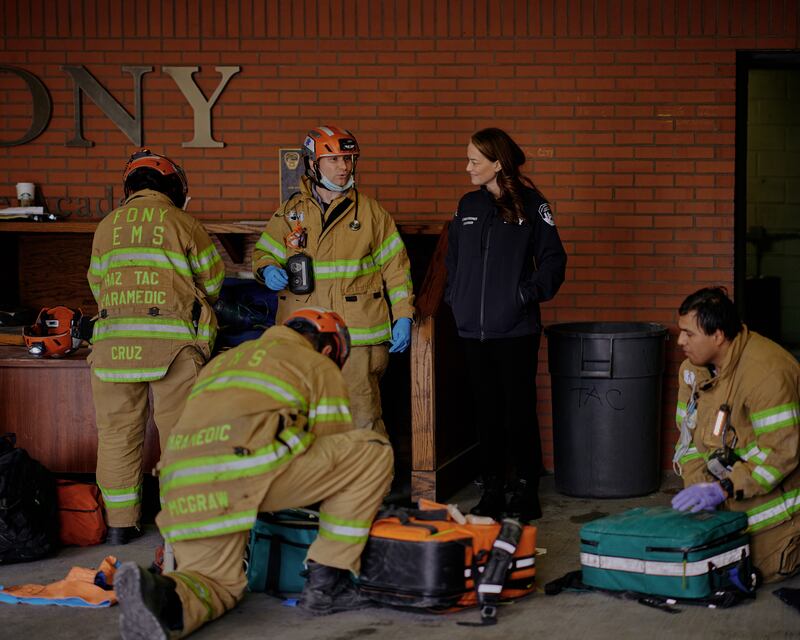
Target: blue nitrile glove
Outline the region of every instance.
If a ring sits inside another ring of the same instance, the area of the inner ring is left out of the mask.
[[[725,493],[719,483],[715,482],[709,483],[700,483],[689,486],[674,496],[671,503],[673,508],[682,511],[690,510],[692,514],[704,510],[713,510],[726,499]]]
[[[411,319],[409,318],[399,318],[394,324],[392,332],[391,346],[388,353],[396,353],[405,351],[408,347],[410,343]]]
[[[265,281],[267,287],[274,291],[280,291],[286,288],[288,284],[288,276],[285,270],[274,265],[269,265],[262,270],[262,275]]]

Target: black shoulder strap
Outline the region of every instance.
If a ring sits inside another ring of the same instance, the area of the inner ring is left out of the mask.
[[[345,197],[335,208],[328,213],[324,220],[322,227],[322,232],[334,223],[333,222],[354,202],[349,197]]]

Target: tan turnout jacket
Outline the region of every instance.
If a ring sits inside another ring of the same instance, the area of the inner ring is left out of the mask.
[[[714,378],[706,367],[694,367],[687,359],[681,366],[679,376],[679,392],[676,419],[679,426],[687,415],[693,390],[696,395],[696,423],[690,448],[680,459],[685,485],[716,480],[705,467],[709,455],[722,446],[722,433],[713,434],[719,408],[725,403],[731,407],[730,422],[737,437],[735,451],[741,460],[734,464],[730,475],[735,496],[725,502],[726,509],[747,512],[750,533],[767,530],[796,517],[800,508],[800,366],[793,356],[775,343],[744,327],[731,344],[719,374]]]
[[[300,307],[318,306],[333,310],[342,315],[350,331],[353,345],[358,346],[382,343],[391,340],[391,323],[401,317],[413,318],[413,296],[409,261],[404,244],[390,215],[374,200],[359,192],[357,197],[359,230],[355,231],[349,227],[355,216],[355,188],[330,203],[324,220],[334,219],[324,226],[321,206],[311,191],[309,180],[303,176],[300,192],[287,200],[270,219],[256,245],[253,256],[253,271],[262,282],[261,269],[269,265],[285,268],[287,259],[294,253],[304,252],[313,259],[315,289],[310,295],[296,296],[287,290],[279,291],[278,324]],[[298,223],[307,230],[307,246],[303,249],[287,246],[286,237]]]
[[[141,190],[131,195],[122,206],[108,214],[98,225],[93,241],[91,262],[87,277],[101,315],[94,326],[93,347],[90,362],[97,377],[108,382],[144,382],[162,379],[177,353],[187,345],[195,345],[208,359],[215,338],[217,323],[211,305],[217,299],[224,277],[224,265],[213,243],[201,223],[174,205],[166,195],[152,190]]]
[[[259,339],[246,342],[215,357],[202,371],[187,401],[183,414],[171,432],[159,466],[162,507],[157,522],[166,541],[190,540],[249,530],[255,521],[258,507],[269,489],[271,481],[286,469],[291,461],[306,452],[318,436],[339,433],[352,429],[347,392],[339,369],[329,358],[318,353],[302,335],[284,326],[276,326],[267,330]]]

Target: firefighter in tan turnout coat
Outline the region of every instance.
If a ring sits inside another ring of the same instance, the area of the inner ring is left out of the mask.
[[[188,188],[185,176],[178,164],[144,149],[132,155],[124,170],[125,202],[100,222],[94,235],[88,280],[99,309],[89,360],[98,434],[97,477],[106,506],[109,528],[108,543],[123,544],[142,533],[139,529],[142,487],[142,450],[148,416],[148,392],[153,393],[153,412],[162,450],[202,365],[210,357],[217,323],[211,305],[218,296],[224,276],[224,264],[202,224],[183,211]]]
[[[177,571],[157,577],[131,563],[124,563],[115,576],[115,589],[122,607],[121,630],[123,639],[183,637],[232,608],[242,597],[246,583],[242,562],[248,535],[259,511],[271,511],[320,503],[320,531],[308,554],[308,577],[299,606],[312,613],[322,614],[362,607],[364,602],[349,576],[358,572],[360,557],[374,516],[391,483],[393,458],[388,440],[372,431],[352,429],[346,386],[339,370],[349,354],[349,335],[342,319],[333,312],[311,308],[295,311],[282,326],[271,327],[261,337],[220,354],[204,368],[170,437],[159,466],[163,507],[157,521],[164,539],[174,547]]]
[[[401,352],[408,348],[414,307],[409,259],[403,242],[390,215],[374,200],[360,192],[355,185],[355,167],[360,152],[357,141],[349,131],[330,126],[321,126],[309,131],[303,146],[306,175],[302,178],[300,191],[288,199],[270,219],[256,245],[253,256],[253,270],[257,278],[278,293],[278,323],[294,311],[309,304],[332,309],[343,317],[349,328],[353,345],[351,356],[342,372],[348,385],[354,426],[386,433],[382,417],[379,383],[387,367],[390,353]],[[304,255],[312,264],[307,268],[313,275],[313,285],[299,290],[290,283],[290,277],[302,266],[289,263]]]
[[[687,357],[680,369],[680,382],[676,417],[681,433],[674,457],[675,469],[681,472],[686,488],[673,498],[673,506],[682,510],[712,509],[718,506],[747,513],[753,561],[767,583],[780,580],[800,571],[800,366],[794,356],[772,341],[750,330],[740,321],[733,303],[722,288],[700,289],[686,299],[679,310],[679,344]]]

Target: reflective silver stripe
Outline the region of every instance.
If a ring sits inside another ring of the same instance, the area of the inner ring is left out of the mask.
[[[502,585],[488,584],[482,584],[478,586],[478,593],[500,593],[502,590]]]
[[[507,552],[512,555],[516,551],[516,547],[504,541],[500,540],[495,540],[493,547],[498,548]]]
[[[166,534],[167,539],[170,540],[189,535],[193,535],[203,533],[211,534],[217,531],[230,529],[236,527],[248,528],[252,525],[256,518],[255,514],[237,518],[229,519],[203,525],[187,525],[186,527],[170,529]]]
[[[138,322],[124,321],[118,321],[112,319],[101,325],[98,323],[94,330],[94,336],[95,340],[108,333],[115,333],[125,331],[149,331],[153,332],[181,334],[193,337],[191,330],[187,324],[169,324],[165,323],[151,322],[144,320]]]
[[[794,405],[789,408],[772,415],[769,415],[752,421],[753,429],[757,432],[762,430],[767,427],[783,422],[791,420],[796,423],[798,416],[798,410],[796,405]]]
[[[234,383],[243,383],[261,387],[271,391],[294,405],[297,401],[297,397],[287,390],[278,385],[257,377],[249,377],[245,375],[221,375],[205,386],[213,389],[218,386]]]
[[[740,561],[743,551],[746,556],[750,555],[749,545],[743,545],[736,548],[702,560],[684,563],[681,561],[671,562],[655,561],[599,555],[582,552],[580,556],[582,565],[593,568],[657,576],[682,577],[691,577],[704,575],[708,573],[708,564],[712,563],[719,568]]]
[[[109,502],[120,502],[139,501],[139,495],[137,491],[131,493],[111,495],[104,491],[102,492],[104,501]]]
[[[471,569],[467,568],[466,570],[465,568],[464,574],[465,578],[467,578],[471,577],[472,574]]]
[[[329,522],[323,519],[320,519],[320,530],[325,530],[331,533],[349,537],[363,537],[369,535],[369,527],[363,528],[365,527],[348,526]]]
[[[794,496],[785,494],[777,499],[779,502],[770,508],[750,515],[748,511],[748,525],[751,530],[758,527],[755,526],[762,522],[769,520],[775,516],[783,513],[788,518],[791,513],[798,507],[800,507],[800,491]],[[790,490],[789,494],[793,493]]]
[[[767,454],[760,450],[760,448],[754,443],[748,450],[740,454],[743,460],[748,461],[753,458],[762,463],[766,460]]]
[[[349,407],[345,404],[332,405],[318,405],[309,412],[309,419],[311,420],[325,416],[332,415],[336,416],[340,414],[345,415],[350,415]]]
[[[770,486],[774,485],[780,480],[777,478],[769,471],[765,467],[761,466],[756,466],[753,471],[753,475],[757,475],[759,476],[768,482]]]
[[[139,382],[155,380],[161,380],[166,374],[169,367],[164,367],[163,369],[151,370],[145,372],[140,370],[127,371],[123,370],[95,369],[94,373],[100,380],[107,381],[124,381]]]
[[[359,331],[350,330],[351,336],[352,344],[360,344],[367,341],[385,337],[390,338],[392,333],[388,327],[383,327],[377,330],[371,331],[366,330],[362,333]]]

